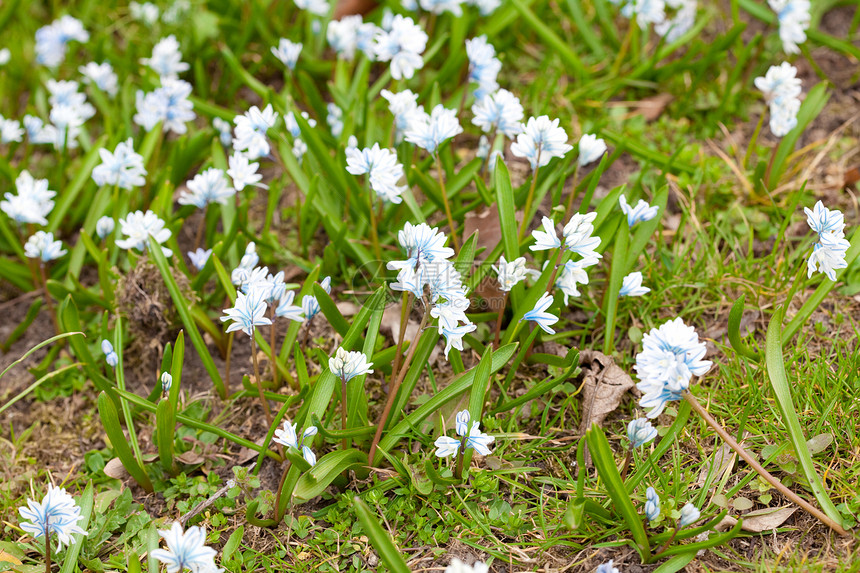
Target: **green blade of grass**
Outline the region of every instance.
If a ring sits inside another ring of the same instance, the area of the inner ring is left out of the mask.
[[[347,471],[367,464],[367,454],[354,449],[333,451],[323,456],[311,469],[301,476],[293,491],[293,498],[300,502],[307,501],[321,494],[335,478]]]
[[[100,392],[98,399],[98,409],[103,426],[115,453],[127,471],[138,484],[148,492],[153,492],[153,486],[145,471],[138,463],[128,444],[120,425],[118,414],[113,402],[105,392]]]
[[[616,316],[619,294],[624,276],[628,255],[627,249],[630,232],[626,219],[622,219],[619,231],[615,234],[615,244],[613,252],[613,257],[609,280],[605,294],[604,311],[606,326],[604,337],[603,353],[610,356],[614,348],[614,340]]]
[[[354,497],[352,502],[356,515],[361,523],[364,530],[386,567],[394,573],[409,573],[409,568],[388,534],[382,527],[374,514],[364,501],[358,497]]]
[[[75,533],[72,537],[72,541],[69,545],[59,573],[74,573],[81,550],[84,542],[85,534]],[[84,491],[81,496],[79,504],[80,510],[80,520],[76,524],[86,531],[92,514],[94,503],[94,497],[93,482],[89,481]]]
[[[530,9],[520,0],[510,0],[510,2],[520,14],[522,18],[526,23],[552,50],[556,52],[563,61],[572,68],[576,76],[588,78],[589,74],[580,59],[571,47],[563,40]]]
[[[838,524],[842,523],[841,515],[826,492],[819,476],[815,469],[808,445],[795,410],[783,359],[782,334],[782,324],[785,308],[780,306],[772,318],[767,329],[765,358],[768,376],[776,398],[782,418],[800,465],[817,501],[826,515]]]

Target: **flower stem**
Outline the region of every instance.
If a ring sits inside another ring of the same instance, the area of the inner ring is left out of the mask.
[[[225,376],[224,380],[225,390],[225,394],[229,395],[230,381],[231,358],[232,354],[232,348],[234,337],[234,332],[228,333],[226,354],[225,361]]]
[[[619,70],[622,62],[626,56],[631,45],[635,28],[637,25],[635,16],[630,19],[628,29],[618,53],[611,69],[611,76],[617,76]]]
[[[277,362],[277,356],[275,351],[276,345],[276,330],[275,326],[276,314],[275,315],[276,308],[274,304],[270,307],[271,314],[270,337],[270,349],[272,369],[274,388],[278,388],[279,384]]]
[[[56,334],[60,334],[61,332],[56,312],[55,313],[53,302],[47,287],[47,278],[45,264],[41,260],[38,264],[42,286],[44,291],[45,299],[52,321]]]
[[[195,235],[194,250],[195,251],[200,247],[202,242],[205,229],[206,218],[207,208],[204,208],[202,212],[202,216],[200,221]]]
[[[51,561],[50,532],[49,525],[46,517],[45,532],[45,573],[51,573],[51,567],[52,563]]]
[[[673,529],[672,534],[668,540],[655,552],[654,557],[655,557],[666,551],[674,539],[681,528],[676,523],[676,527]]]
[[[553,271],[547,286],[546,292],[552,295],[552,292],[557,274],[558,268],[560,262],[564,251],[564,247],[559,247],[555,262],[553,266]]]
[[[755,146],[757,142],[758,137],[763,126],[765,115],[764,110],[761,114],[747,147],[747,150],[743,159],[742,169],[746,169],[749,159]]]
[[[532,206],[538,175],[540,168],[541,146],[539,146],[537,156],[536,167],[534,171],[532,181],[528,193],[523,213],[523,218],[521,224],[519,235],[519,240],[522,241],[525,235],[525,232],[529,225],[530,219],[530,213]]]
[[[628,449],[623,462],[621,471],[620,473],[622,481],[626,480],[626,476],[632,460],[632,449]]]
[[[376,216],[374,209],[374,191],[368,186],[368,210],[371,226],[371,238],[374,249],[374,253],[378,261],[382,261],[381,250],[378,235]]]
[[[389,388],[387,400],[383,411],[378,422],[375,434],[369,451],[368,462],[369,466],[373,467],[376,450],[393,404],[399,389],[408,370],[417,348],[417,340],[411,341],[407,355],[395,381]],[[430,315],[429,310],[429,306],[425,305],[424,315],[416,333],[416,338],[421,335]]]
[[[438,150],[435,152],[436,171],[444,206],[450,229],[450,232],[455,252],[459,254],[459,241],[446,190],[442,175],[442,168]]]
[[[402,354],[402,347],[404,339],[406,326],[408,321],[409,311],[411,308],[413,295],[404,290],[402,294],[401,308],[400,329],[399,328],[397,347],[389,385],[393,384],[398,371]]]
[[[500,337],[500,331],[506,307],[508,297],[508,293],[506,290],[503,295],[503,301],[498,313],[495,330],[494,341],[493,346],[495,350],[499,347]]]
[[[779,492],[839,534],[847,536],[847,533],[841,526],[818,509],[798,496],[784,485],[775,477],[766,470],[714,419],[689,391],[684,391],[682,395],[696,413],[700,415],[711,428],[751,467],[764,479]]]
[[[273,419],[270,408],[263,391],[259,368],[255,341],[253,332],[252,330],[251,340],[252,356],[255,378],[259,396],[265,412],[269,429],[273,424]]]
[[[458,448],[456,469],[455,470],[455,476],[458,480],[462,479],[463,467],[464,461],[465,439],[461,441],[461,446],[462,447]]]
[[[348,414],[347,403],[347,383],[345,379],[341,377],[341,388],[342,392],[341,401],[342,430],[347,431],[347,418]],[[342,441],[343,450],[345,450],[349,447],[348,440],[345,436]]]
[[[578,177],[579,163],[577,162],[574,172],[573,177],[573,185],[569,195],[565,211],[565,215],[561,222],[565,222],[570,219],[572,212],[573,199],[576,194],[576,190]]]

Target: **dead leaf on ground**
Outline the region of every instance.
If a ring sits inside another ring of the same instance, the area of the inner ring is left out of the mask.
[[[381,323],[380,329],[383,331],[389,331],[395,343],[399,338],[402,307],[400,303],[395,305],[391,305],[385,309]],[[415,340],[418,333],[419,324],[412,320],[407,321],[404,337],[404,341],[408,341]]]
[[[624,107],[632,109],[629,113],[625,114],[624,119],[629,119],[638,115],[643,116],[647,122],[652,122],[659,118],[668,105],[674,98],[673,94],[666,93],[662,93],[637,101],[630,101],[612,102],[609,106],[616,107]]]
[[[124,480],[130,476],[130,475],[125,468],[119,458],[110,459],[105,466],[103,472],[109,477],[120,480]]]
[[[789,506],[778,508],[767,508],[751,512],[743,516],[743,521],[741,529],[748,532],[758,533],[775,529],[783,524],[798,508]],[[719,531],[725,531],[734,527],[738,520],[731,516],[727,516],[715,527]]]
[[[476,245],[478,249],[485,248],[486,252],[490,252],[502,239],[498,210],[498,206],[494,203],[491,207],[485,208],[479,210],[466,213],[464,220],[463,233],[463,237],[468,238],[476,231],[478,231],[477,241]]]
[[[845,172],[843,179],[842,187],[847,188],[854,185],[860,181],[860,168],[855,167]]]
[[[730,471],[734,464],[736,455],[732,449],[726,444],[722,444],[714,453],[708,463],[701,469],[698,479],[694,487],[700,487],[705,484],[709,474],[711,477],[711,490],[715,487],[725,474]]]
[[[583,411],[580,432],[583,433],[594,423],[601,425],[608,414],[617,409],[625,393],[634,387],[634,383],[630,376],[614,362],[612,358],[600,352],[588,350],[583,350],[580,355],[580,362],[584,375],[582,395],[583,395]]]
[[[360,308],[358,305],[349,301],[340,301],[336,303],[336,306],[339,311],[344,317],[353,316],[357,314]]]
[[[176,459],[184,464],[189,465],[195,465],[200,464],[204,462],[206,458],[204,456],[197,453],[192,450],[188,451],[176,456]]]

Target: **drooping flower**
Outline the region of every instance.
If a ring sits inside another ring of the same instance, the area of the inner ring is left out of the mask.
[[[626,215],[629,227],[632,228],[638,223],[647,221],[653,219],[659,213],[659,206],[651,206],[643,200],[639,200],[635,207],[631,207],[628,203],[623,193],[619,198],[619,204],[623,213]]]
[[[530,118],[525,126],[524,131],[517,136],[517,141],[511,145],[511,151],[513,155],[527,159],[531,166],[532,170],[547,165],[553,157],[562,157],[573,148],[567,142],[567,136],[563,128],[559,127],[559,119],[551,120],[546,115],[535,118]]]
[[[448,109],[439,103],[429,114],[416,112],[412,115],[411,120],[405,134],[405,140],[424,149],[430,154],[434,154],[445,141],[463,132],[463,130],[457,118],[457,111],[453,109]]]
[[[600,259],[592,257],[588,257],[575,261],[568,261],[564,264],[556,282],[555,286],[561,290],[564,295],[565,306],[569,304],[569,297],[576,296],[580,296],[577,286],[579,284],[588,284],[589,278],[585,269],[598,263]]]
[[[377,35],[382,32],[372,23],[363,21],[361,15],[350,15],[329,23],[326,33],[326,38],[329,44],[339,56],[351,61],[355,58],[356,51],[360,50],[371,60],[375,60],[374,47],[374,41]]]
[[[646,503],[644,508],[645,514],[649,522],[658,519],[660,515],[660,509],[661,501],[659,496],[656,492],[653,487],[648,487],[646,491]]]
[[[807,222],[810,228],[820,236],[826,234],[831,234],[838,238],[843,238],[845,225],[843,212],[836,210],[832,210],[825,207],[820,199],[811,211],[808,207],[803,209],[807,217]]]
[[[538,326],[548,334],[555,334],[555,330],[550,326],[558,322],[559,318],[551,313],[546,312],[553,302],[553,298],[550,294],[545,292],[537,302],[534,308],[524,314],[523,319],[536,322]]]
[[[270,103],[262,111],[256,106],[252,106],[245,114],[235,116],[234,121],[235,126],[233,144],[235,150],[243,152],[251,160],[255,160],[270,154],[270,145],[267,138],[267,131],[275,125],[278,115]]]
[[[113,347],[111,343],[108,340],[104,339],[101,342],[101,351],[105,356],[105,360],[108,365],[113,368],[117,367],[118,361],[118,356]]]
[[[43,262],[47,262],[54,260],[67,253],[60,240],[54,240],[54,236],[52,232],[36,231],[27,241],[24,246],[25,255],[30,258],[39,259]]]
[[[31,499],[27,499],[27,506],[19,508],[19,513],[22,519],[21,528],[28,533],[35,539],[54,533],[58,540],[58,547],[76,542],[72,535],[77,534],[88,535],[85,530],[78,526],[78,522],[85,518],[81,514],[81,509],[65,489],[49,484],[47,493],[40,503]]]
[[[214,558],[217,554],[216,550],[205,545],[206,535],[204,527],[191,526],[184,533],[181,524],[175,521],[169,530],[158,530],[168,546],[167,550],[159,548],[152,551],[150,555],[154,558],[166,564],[168,573],[179,573],[187,568],[194,573],[217,573],[221,571],[214,562]]]
[[[572,216],[563,229],[564,244],[565,248],[587,259],[599,259],[603,256],[594,250],[599,247],[601,241],[600,237],[592,236],[594,229],[593,223],[597,216],[597,212],[585,213],[587,214],[576,213]]]
[[[171,237],[172,232],[166,228],[163,220],[150,210],[144,212],[139,210],[128,214],[126,218],[119,221],[121,233],[128,237],[116,241],[116,245],[123,249],[134,249],[145,253],[147,246],[150,235],[161,245]],[[168,247],[161,247],[165,257],[170,257],[173,253]]]
[[[318,429],[314,426],[307,427],[302,433],[300,441],[296,430],[297,423],[291,423],[285,418],[281,427],[275,430],[273,438],[274,442],[287,447],[291,447],[302,451],[302,454],[306,461],[312,466],[316,464],[316,457],[312,450],[304,443],[305,439],[312,437],[317,434]]]
[[[779,35],[786,53],[792,54],[801,52],[798,45],[806,42],[806,30],[811,26],[811,18],[810,14],[811,4],[810,0],[767,0],[770,7],[776,12],[779,24]]]
[[[290,320],[301,322],[305,320],[304,319],[302,307],[293,304],[295,297],[295,291],[286,291],[277,306],[275,312],[276,316],[286,318]]]
[[[681,528],[694,523],[700,519],[700,511],[695,506],[688,502],[680,511],[679,527]]]
[[[347,351],[342,348],[338,348],[335,357],[330,358],[329,363],[329,370],[344,382],[347,382],[355,377],[374,372],[372,362],[368,362],[366,357],[362,352],[352,351]]]
[[[83,44],[89,40],[89,35],[80,21],[68,15],[65,15],[49,24],[38,29],[35,35],[36,43],[35,49],[37,62],[51,68],[55,68],[63,62],[67,49],[67,44],[73,40]]]
[[[619,569],[614,566],[614,560],[610,560],[598,566],[595,573],[620,573]]]
[[[607,147],[603,139],[599,138],[592,134],[584,134],[580,139],[578,149],[578,163],[581,168],[599,159],[607,151]]]
[[[475,98],[479,100],[499,89],[497,77],[501,69],[501,61],[495,57],[495,48],[487,40],[487,36],[483,35],[466,41],[466,51],[469,62],[469,81],[479,85],[474,92]]]
[[[638,448],[655,439],[658,434],[657,430],[652,425],[650,420],[646,418],[637,418],[629,421],[627,428],[627,436],[631,443],[631,448]]]
[[[123,189],[127,190],[144,185],[147,172],[144,166],[143,157],[135,152],[133,146],[133,141],[130,137],[124,142],[120,142],[113,153],[104,148],[98,150],[103,163],[93,168],[92,177],[96,184],[100,186],[107,185],[115,185]]]
[[[809,279],[816,270],[825,274],[831,282],[836,280],[835,271],[847,267],[846,255],[850,245],[849,241],[843,238],[839,237],[834,233],[824,233],[819,236],[819,240],[814,246],[807,265]]]
[[[474,104],[471,109],[474,116],[472,120],[473,124],[479,127],[486,133],[497,131],[512,139],[522,132],[523,108],[518,98],[507,90],[500,89],[493,93],[485,95]]]
[[[562,243],[557,234],[552,220],[545,216],[542,219],[542,226],[543,230],[535,230],[531,232],[535,240],[535,243],[528,248],[533,251],[549,250],[561,247]]]
[[[265,299],[267,293],[263,288],[251,288],[247,294],[239,292],[233,307],[225,310],[225,315],[220,317],[221,322],[233,321],[227,328],[227,333],[240,330],[252,337],[255,327],[271,324],[271,320],[265,316],[267,305]]]
[[[410,18],[398,14],[393,17],[389,30],[380,32],[376,37],[373,49],[377,61],[390,62],[391,77],[396,80],[412,78],[415,71],[422,68],[424,64],[422,57],[428,38],[427,34]]]
[[[112,217],[108,216],[102,216],[97,220],[96,225],[96,233],[99,238],[103,240],[108,236],[114,232],[115,228],[115,221]]]
[[[480,455],[484,456],[490,453],[489,445],[493,443],[495,438],[480,431],[480,422],[476,420],[470,423],[470,415],[467,409],[457,413],[456,420],[455,431],[462,439],[458,440],[445,436],[440,436],[435,442],[437,457],[447,457],[457,453],[461,447],[464,449],[472,448]]]
[[[272,47],[271,51],[274,56],[291,71],[295,70],[296,64],[303,47],[303,43],[295,43],[285,38],[281,38],[277,47]]]
[[[189,63],[182,62],[182,55],[179,47],[179,43],[173,34],[162,39],[154,46],[151,57],[141,59],[141,63],[148,66],[152,69],[163,79],[165,78],[176,79],[180,73],[187,71],[190,67]]]
[[[186,133],[187,129],[186,123],[195,119],[196,115],[193,110],[193,104],[188,99],[192,91],[192,85],[183,80],[161,77],[162,86],[147,94],[139,90],[136,94],[136,113],[133,119],[134,123],[142,127],[147,131],[151,131],[160,121],[164,132],[173,132],[179,135]]]
[[[199,271],[203,269],[212,253],[212,249],[205,250],[202,248],[198,248],[194,251],[189,251],[187,254],[194,267]]]
[[[642,273],[638,271],[627,274],[622,280],[622,285],[619,292],[619,297],[634,297],[641,296],[650,292],[650,288],[642,286]]]
[[[508,292],[517,284],[526,278],[525,269],[526,261],[524,257],[520,257],[510,262],[506,261],[505,257],[501,256],[498,265],[491,268],[497,273],[500,291]]]
[[[665,323],[659,328],[653,328],[643,338],[643,350],[636,357],[635,370],[640,381],[636,386],[643,394],[638,405],[649,410],[647,418],[654,418],[659,415],[669,401],[680,400],[682,391],[688,390],[692,376],[701,376],[709,370],[712,363],[703,359],[706,352],[706,344],[700,341],[694,327],[685,325],[682,319],[679,317]]]
[[[302,312],[306,320],[310,320],[320,312],[321,310],[319,303],[314,295],[304,295],[302,301]],[[331,293],[331,277],[327,275],[320,283],[320,285],[327,293]]]
[[[224,173],[221,169],[210,168],[205,171],[199,173],[191,180],[186,183],[187,189],[179,196],[178,203],[185,205],[192,205],[204,210],[210,203],[227,204],[227,200],[235,195],[236,190],[229,185]]]
[[[408,89],[397,93],[393,93],[387,90],[381,90],[382,97],[388,101],[390,113],[394,116],[395,124],[395,141],[399,143],[413,118],[415,113],[424,114],[424,110],[417,105],[417,95]]]

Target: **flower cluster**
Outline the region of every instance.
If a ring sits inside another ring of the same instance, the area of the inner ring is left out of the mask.
[[[173,34],[160,40],[153,48],[152,57],[141,59],[141,63],[148,66],[158,74],[162,80],[167,79],[177,79],[179,74],[186,71],[190,68],[189,64],[182,62],[182,55],[179,48],[179,43]]]
[[[808,260],[807,268],[809,279],[816,270],[825,274],[832,281],[836,280],[835,271],[847,267],[846,256],[850,243],[844,237],[844,216],[840,211],[827,209],[819,200],[811,211],[808,207],[804,209],[809,227],[818,234],[818,239]]]
[[[124,249],[134,249],[142,252],[146,251],[149,237],[153,237],[161,245],[170,238],[173,233],[165,227],[165,222],[150,210],[143,212],[139,210],[128,214],[126,218],[119,220],[121,233],[128,237],[116,241],[117,246]],[[172,256],[172,250],[166,247],[161,248],[166,257]]]
[[[422,56],[428,40],[428,36],[412,19],[398,14],[394,16],[388,29],[381,31],[376,35],[373,47],[373,52],[377,60],[390,63],[391,77],[396,80],[412,78],[415,71],[422,68],[424,64]]]
[[[350,174],[357,175],[367,174],[370,186],[384,202],[398,204],[402,202],[401,195],[406,188],[398,185],[398,181],[403,178],[404,174],[403,166],[398,162],[396,153],[392,150],[380,148],[379,144],[374,144],[373,147],[361,149],[353,148],[346,150],[347,165],[346,169]]]
[[[364,21],[360,15],[351,15],[329,23],[326,34],[326,38],[329,44],[339,56],[347,60],[353,60],[357,51],[364,53],[371,61],[375,59],[374,46],[374,41],[377,35],[385,33],[374,24]],[[415,47],[414,43],[408,46]]]
[[[473,93],[476,99],[479,100],[499,89],[497,78],[502,66],[501,61],[497,58],[494,46],[488,42],[484,35],[466,41],[466,51],[469,62],[469,81],[478,84]]]
[[[233,308],[225,309],[225,314],[219,318],[223,322],[232,321],[226,332],[231,332],[239,330],[252,337],[256,326],[271,325],[271,320],[265,316],[267,305],[266,301],[267,291],[252,282],[246,293],[238,292]]]
[[[222,170],[215,168],[210,168],[205,171],[199,173],[190,181],[186,183],[187,190],[179,196],[178,203],[185,205],[193,205],[200,209],[205,209],[211,202],[226,205],[229,198],[235,195],[236,190],[229,185]]]
[[[547,165],[553,157],[562,157],[573,148],[567,142],[567,135],[563,128],[559,127],[559,119],[550,120],[548,116],[530,117],[523,128],[523,132],[518,135],[516,142],[511,145],[511,153],[515,156],[524,158],[528,160],[532,170]]]
[[[85,517],[81,515],[81,509],[75,502],[74,498],[62,488],[49,485],[47,493],[40,503],[28,498],[26,507],[18,508],[21,518],[28,521],[21,522],[21,528],[28,533],[35,539],[44,536],[49,536],[53,533],[57,535],[59,547],[72,543],[76,540],[71,535],[76,534],[88,535],[86,531],[77,525]]]
[[[639,200],[635,207],[631,207],[628,203],[626,197],[622,194],[619,198],[619,204],[622,211],[627,217],[628,226],[631,228],[639,223],[653,219],[659,213],[659,206],[651,206],[643,200]]]
[[[102,352],[105,356],[105,360],[108,365],[112,368],[116,367],[118,363],[118,356],[109,340],[103,339],[100,346]]]
[[[420,107],[411,115],[405,134],[405,140],[424,149],[431,154],[435,154],[440,146],[447,140],[463,132],[463,130],[457,118],[457,110],[445,108],[442,104],[438,104],[428,115]]]
[[[232,144],[235,150],[243,152],[251,161],[270,154],[270,146],[267,136],[267,131],[275,125],[279,114],[274,111],[270,103],[262,111],[256,106],[252,106],[247,112],[234,118],[235,130]]]
[[[610,0],[613,4],[621,4],[621,15],[632,20],[634,17],[640,28],[645,29],[649,24],[653,24],[655,32],[670,43],[678,39],[693,27],[697,10],[697,0]]]
[[[681,393],[688,389],[692,377],[704,375],[710,368],[712,363],[703,359],[706,352],[706,344],[700,341],[694,327],[685,325],[680,317],[663,324],[660,328],[653,328],[643,338],[643,351],[637,354],[634,368],[640,381],[636,386],[643,394],[639,403],[642,408],[650,409],[647,418],[654,418],[660,414],[668,402],[681,399]]]
[[[113,153],[104,148],[99,148],[99,154],[103,162],[94,168],[92,174],[93,181],[99,186],[108,185],[114,185],[122,189],[129,190],[144,185],[147,172],[144,166],[143,157],[135,152],[133,146],[133,140],[130,138],[124,142],[120,142]]]
[[[27,241],[24,246],[25,255],[29,258],[38,259],[44,263],[57,259],[67,253],[63,246],[62,242],[58,240],[54,241],[54,236],[52,232],[36,231]]]
[[[295,70],[297,62],[303,47],[303,43],[295,43],[285,38],[281,38],[277,47],[272,47],[271,52],[285,67],[291,71]]]
[[[439,457],[449,457],[465,451],[465,449],[472,448],[480,455],[486,455],[490,453],[489,445],[493,443],[495,438],[480,431],[480,421],[470,421],[470,414],[468,410],[462,410],[456,416],[455,432],[462,438],[458,439],[443,435],[438,437],[434,443],[436,448],[435,455]]]
[[[166,77],[161,78],[162,86],[149,93],[138,90],[136,94],[136,113],[133,118],[134,123],[143,127],[146,131],[150,131],[160,123],[164,132],[173,132],[180,135],[187,133],[186,123],[194,120],[196,116],[193,110],[193,105],[188,99],[192,91],[192,85],[183,80]]]
[[[47,218],[54,206],[55,192],[48,189],[48,179],[35,179],[27,170],[23,170],[16,179],[15,183],[17,195],[10,192],[4,193],[5,200],[0,201],[0,209],[11,219],[20,225],[29,224],[48,225]]]
[[[407,260],[388,262],[387,269],[398,271],[397,281],[391,284],[391,289],[410,293],[420,300],[425,300],[425,287],[428,292],[426,302],[432,305],[430,315],[438,320],[438,331],[446,338],[445,358],[452,348],[463,350],[463,336],[474,331],[478,327],[464,314],[470,305],[466,287],[462,282],[461,276],[449,259],[454,253],[453,249],[444,246],[447,239],[446,235],[424,223],[413,225],[407,222],[404,228],[398,233],[398,241],[407,254]]]
[[[65,58],[68,43],[72,41],[83,43],[89,41],[89,34],[84,28],[80,21],[70,16],[66,15],[36,31],[36,62],[51,68],[55,68],[61,64]]]
[[[811,26],[811,18],[810,14],[811,4],[810,0],[768,0],[769,6],[776,12],[779,25],[779,35],[785,52],[791,54],[801,52],[798,45],[806,42],[806,30]]]
[[[778,66],[771,66],[765,76],[756,78],[754,82],[756,87],[762,91],[769,105],[770,117],[770,129],[775,136],[782,137],[789,133],[797,124],[797,114],[800,108],[801,80],[796,77],[797,69],[785,61]]]
[[[627,436],[630,442],[632,448],[639,448],[653,440],[657,437],[658,433],[651,423],[647,418],[637,418],[629,421],[627,428]]]
[[[340,347],[337,351],[335,357],[329,358],[329,370],[345,383],[355,377],[374,372],[372,362],[368,362],[366,356],[361,352],[351,351],[347,351]]]
[[[478,99],[471,109],[473,114],[472,123],[480,128],[486,133],[500,133],[511,140],[523,131],[522,120],[524,116],[523,108],[518,98],[507,90],[500,89],[493,93],[489,93]]]
[[[314,426],[309,426],[303,430],[300,441],[296,430],[297,423],[291,423],[285,419],[282,424],[282,427],[275,430],[273,438],[273,441],[286,447],[291,447],[301,451],[304,458],[311,466],[315,465],[317,460],[316,456],[309,446],[303,444],[305,439],[313,437],[318,433],[318,429]]]

